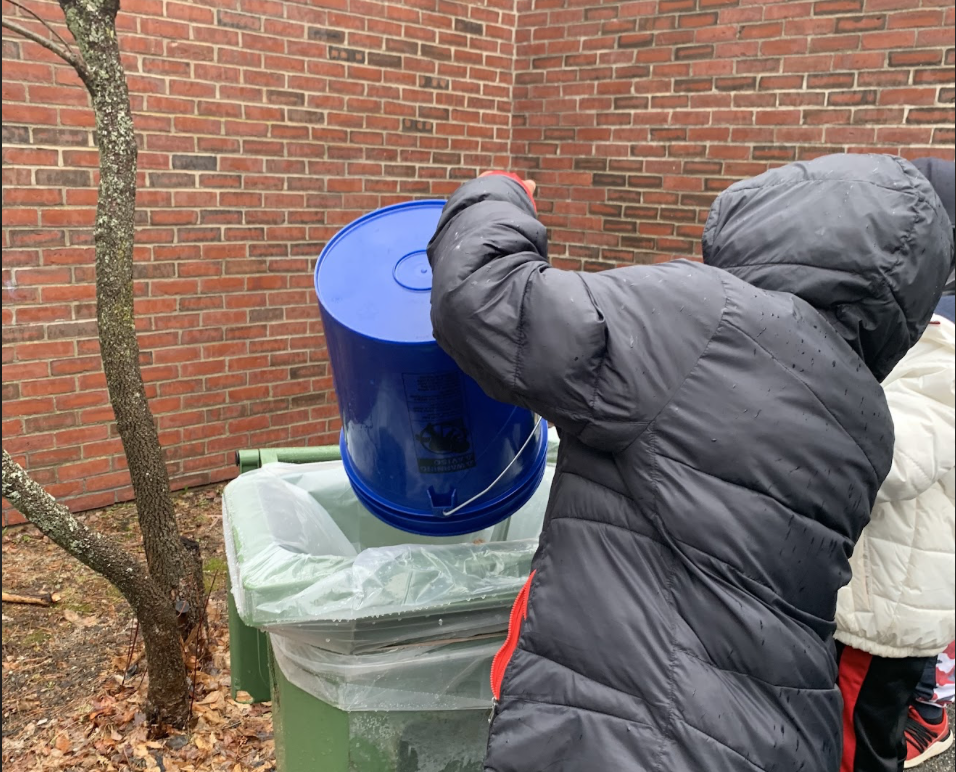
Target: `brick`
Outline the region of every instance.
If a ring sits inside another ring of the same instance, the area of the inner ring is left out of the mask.
[[[400,70],[403,65],[403,59],[400,55],[374,52],[370,52],[367,56],[367,62],[370,66],[388,69]]]
[[[878,14],[876,15],[871,15],[848,17],[837,19],[836,24],[836,32],[841,33],[852,33],[882,30],[886,28],[886,23],[887,19],[885,14]]]
[[[345,43],[345,31],[337,29],[330,29],[318,27],[310,27],[307,34],[310,40],[332,43]]]
[[[617,42],[617,47],[622,49],[639,48],[647,47],[653,45],[654,41],[654,35],[647,33],[635,33],[631,34],[623,34],[618,37]]]
[[[4,124],[2,130],[2,142],[4,146],[11,144],[30,144],[30,129],[25,126],[14,126]]]
[[[81,170],[66,170],[38,169],[36,172],[36,184],[41,186],[56,187],[89,187],[92,183],[90,172]]]
[[[827,96],[827,106],[853,106],[872,105],[876,104],[877,96],[877,91],[872,89],[865,90],[845,91],[832,91]]]
[[[813,4],[813,15],[846,14],[861,13],[864,8],[864,0],[820,0]]]
[[[212,155],[178,155],[174,154],[172,157],[172,168],[176,170],[209,171],[217,169],[217,157]]]
[[[33,144],[38,145],[69,146],[80,146],[85,147],[91,144],[91,132],[79,129],[68,129],[37,127],[33,129]]]
[[[713,56],[714,50],[714,45],[692,45],[690,46],[683,46],[675,48],[674,57],[676,61],[683,61],[707,58]]]
[[[952,124],[956,119],[956,113],[953,109],[937,108],[913,108],[908,111],[906,118],[906,124],[943,124],[947,123]]]
[[[353,49],[335,46],[328,46],[328,58],[333,61],[341,61],[353,63],[364,64],[366,55],[364,51],[357,49]]]
[[[278,105],[282,105],[299,107],[305,105],[305,94],[301,92],[288,91],[276,89],[266,89],[266,100],[269,104]]]
[[[943,52],[940,50],[912,50],[908,51],[891,51],[888,55],[888,63],[890,67],[915,67],[938,66],[943,63]]]
[[[750,76],[748,77],[732,77],[716,78],[714,82],[715,88],[719,91],[753,91],[756,87],[756,77]]]
[[[173,188],[178,189],[196,186],[196,179],[193,175],[184,173],[150,173],[148,176],[148,183],[150,187],[157,188]]]
[[[458,17],[454,21],[454,29],[459,32],[464,34],[480,36],[484,34],[484,26],[480,23],[463,18]]]

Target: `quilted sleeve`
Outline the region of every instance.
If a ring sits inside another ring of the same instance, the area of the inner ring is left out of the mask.
[[[533,202],[521,184],[505,176],[485,176],[464,184],[449,200],[428,250],[433,276],[431,317],[436,340],[458,365],[496,399],[529,408],[562,429],[578,436],[592,420],[596,383],[607,352],[608,323],[583,274],[555,269],[548,264],[546,230],[536,217]]]

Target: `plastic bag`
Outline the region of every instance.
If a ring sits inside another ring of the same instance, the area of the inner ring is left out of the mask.
[[[350,655],[331,652],[277,635],[270,635],[273,655],[284,676],[294,685],[326,703],[345,711],[417,711],[483,709],[491,707],[492,697],[488,675],[492,660],[504,639],[501,635],[451,643],[408,645],[373,653]]]
[[[240,476],[226,487],[223,498],[223,523],[232,590],[240,618],[246,624],[336,652],[372,651],[398,643],[468,637],[504,631],[511,605],[528,574],[545,514],[556,454],[554,442],[543,482],[528,503],[505,523],[477,534],[439,538],[410,535],[384,524],[367,511],[353,494],[341,461],[310,464],[271,464]],[[511,530],[528,538],[507,540]]]

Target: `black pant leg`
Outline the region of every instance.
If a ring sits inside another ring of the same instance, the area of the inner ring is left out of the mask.
[[[924,702],[932,702],[937,684],[937,665],[938,657],[925,658],[924,670],[915,691],[914,698]]]
[[[873,656],[849,647],[838,647],[840,670],[840,686],[844,699],[844,754],[841,772],[900,772],[905,757],[904,732],[907,709],[925,668],[926,658],[886,658]]]

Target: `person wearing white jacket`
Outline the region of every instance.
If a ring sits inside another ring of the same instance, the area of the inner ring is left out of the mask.
[[[892,468],[880,489],[872,515],[851,557],[852,580],[839,593],[836,613],[840,687],[844,697],[844,751],[841,772],[890,772],[910,768],[947,749],[954,740],[944,710],[932,706],[940,714],[938,723],[927,722],[913,702],[915,691],[925,671],[935,676],[937,657],[956,638],[956,453],[953,436],[956,429],[956,328],[951,320],[937,314],[923,335],[882,384],[894,423],[895,443]],[[953,208],[951,192],[948,201],[941,197],[948,210]],[[951,187],[953,163],[946,163]]]
[[[956,518],[956,459],[954,455],[954,380],[956,349],[956,327],[948,320],[936,315],[921,338],[883,383],[894,423],[896,439],[892,468],[879,493],[874,511],[851,557],[852,580],[838,594],[836,639],[847,648],[840,650],[840,684],[844,697],[844,772],[900,769],[906,755],[902,747],[907,708],[930,657],[932,663],[955,637],[954,602],[956,595],[956,563],[954,559],[954,525]]]
[[[879,492],[871,518],[855,548],[850,561],[854,577],[838,596],[836,638],[842,643],[884,658],[936,657],[956,636],[954,601],[956,597],[956,558],[954,542],[956,475],[956,452],[954,446],[954,358],[956,351],[954,324],[936,315],[921,338],[882,384],[894,420],[895,444],[892,468]]]

